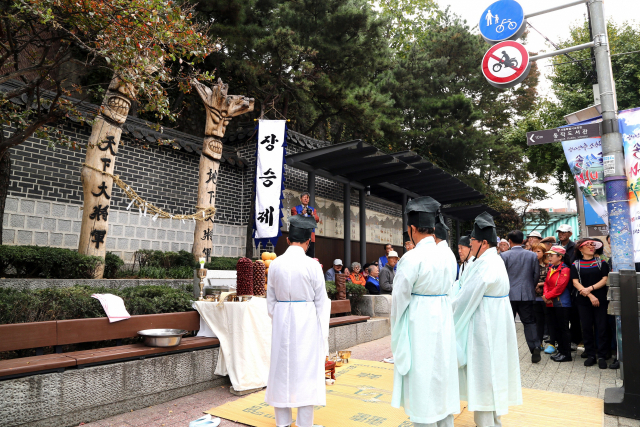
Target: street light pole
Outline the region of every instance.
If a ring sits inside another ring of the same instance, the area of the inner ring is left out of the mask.
[[[612,247],[612,256],[615,263],[613,271],[624,270],[635,270],[629,203],[623,151],[623,139],[618,127],[617,103],[612,72],[603,0],[590,0],[588,4],[590,14],[594,45],[594,51],[602,111],[602,148],[604,168],[604,178],[609,217],[609,225]]]

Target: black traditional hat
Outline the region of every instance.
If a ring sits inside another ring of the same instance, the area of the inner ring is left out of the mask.
[[[428,196],[424,196],[412,200],[407,203],[405,211],[408,218],[408,225],[412,225],[419,228],[434,228],[436,224],[436,218],[441,218],[439,210],[440,208],[440,203]]]
[[[449,229],[444,223],[438,221],[435,227],[435,237],[441,240],[446,240],[448,235],[447,234],[447,233]]]
[[[470,240],[470,236],[466,235],[460,238],[458,244],[462,246],[469,247],[470,249],[471,245]]]
[[[411,241],[411,237],[410,239],[409,235],[407,231],[404,231],[403,234],[403,243],[406,242]]]
[[[474,227],[470,237],[472,237],[480,241],[486,240],[490,243],[497,244],[497,236],[495,228],[495,224],[491,215],[485,211],[479,215],[475,218]]]
[[[307,217],[300,215],[295,215],[290,217],[289,222],[289,238],[291,241],[304,242],[310,239],[313,229],[317,227],[316,220],[312,217]]]

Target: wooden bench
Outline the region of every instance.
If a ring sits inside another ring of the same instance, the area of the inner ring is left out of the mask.
[[[194,350],[219,347],[219,342],[217,338],[194,337],[183,338],[179,346],[164,348],[146,346],[142,343],[62,353],[62,346],[67,345],[109,340],[116,340],[117,344],[121,339],[137,337],[137,331],[145,329],[168,328],[195,331],[199,329],[200,316],[196,311],[189,312],[133,316],[129,319],[111,324],[106,318],[81,319],[6,325],[0,325],[0,351],[9,351],[36,348],[37,356],[5,360],[0,360],[0,380],[33,374],[60,371],[70,367],[80,368],[100,364],[111,363]],[[42,355],[42,347],[55,346],[56,354]]]
[[[333,317],[330,319],[329,328],[334,327],[347,325],[352,324],[366,322],[371,318],[368,316],[363,316],[351,315],[351,305],[350,300],[346,299],[347,300],[335,300],[331,302],[331,315],[343,315],[339,317]]]

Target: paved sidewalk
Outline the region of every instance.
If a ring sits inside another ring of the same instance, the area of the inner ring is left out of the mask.
[[[521,368],[522,387],[594,397],[603,398],[605,389],[609,387],[620,386],[619,370],[601,369],[597,366],[587,367],[583,365],[584,359],[580,358],[581,349],[572,363],[557,363],[550,360],[549,356],[544,354],[540,363],[532,365],[529,351],[525,341],[522,326],[519,322],[517,327]],[[204,411],[218,405],[240,398],[230,394],[227,385],[171,401],[163,404],[116,416],[84,425],[88,427],[128,427],[133,426],[156,427],[186,427],[190,421],[202,416]],[[391,355],[390,347],[391,343],[390,336],[353,347],[351,358],[356,359],[381,361]],[[640,421],[616,417],[605,416],[604,427],[640,427]],[[220,427],[245,426],[244,424],[223,420]]]

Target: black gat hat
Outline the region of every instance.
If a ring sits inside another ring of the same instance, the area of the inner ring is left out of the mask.
[[[441,240],[447,240],[449,228],[443,223],[439,221],[438,221],[435,226],[435,237]]]
[[[405,211],[407,215],[408,220],[407,224],[410,226],[412,225],[419,228],[434,228],[436,224],[436,218],[440,219],[440,222],[443,222],[440,213],[440,203],[428,196],[424,196],[412,200],[407,203]]]
[[[485,211],[479,215],[475,218],[474,227],[470,237],[475,239],[481,241],[485,240],[493,244],[497,244],[497,236],[495,228],[495,224],[491,215]]]
[[[295,215],[290,217],[289,222],[289,238],[298,241],[306,241],[310,239],[312,234],[313,229],[317,227],[316,220],[312,217],[307,217],[300,215]]]

